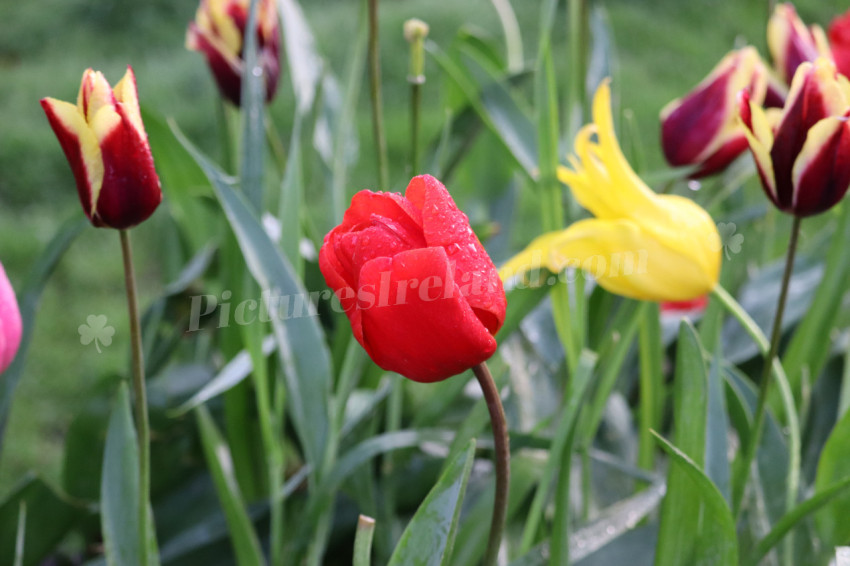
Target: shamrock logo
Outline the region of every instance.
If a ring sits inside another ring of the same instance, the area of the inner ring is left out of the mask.
[[[720,238],[719,244],[712,242],[713,251],[724,250],[725,255],[727,260],[731,259],[730,252],[736,254],[741,252],[744,235],[736,233],[737,227],[735,223],[730,222],[728,223],[718,223],[717,228]]]
[[[106,347],[110,346],[112,342],[112,338],[115,333],[115,329],[111,326],[107,326],[107,317],[104,315],[89,315],[86,320],[87,324],[83,324],[78,327],[78,331],[80,335],[80,341],[82,345],[87,345],[94,342],[98,353],[101,353],[100,344]]]

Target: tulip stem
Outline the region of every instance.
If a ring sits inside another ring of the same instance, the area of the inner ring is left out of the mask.
[[[497,562],[498,555],[506,520],[509,489],[510,466],[509,438],[504,409],[502,405],[499,393],[486,362],[474,366],[473,371],[481,387],[489,411],[494,439],[495,452],[496,480],[494,503],[494,507],[489,538],[483,566],[494,566]]]
[[[801,218],[795,216],[792,227],[790,240],[787,251],[786,260],[771,336],[770,348],[765,358],[759,390],[759,394],[750,435],[746,445],[736,474],[737,480],[733,485],[733,510],[739,514],[750,470],[755,457],[760,440],[765,418],[767,398],[773,375],[773,366],[774,360],[777,356],[782,330],[782,321],[799,238]]]
[[[389,178],[387,158],[387,145],[384,130],[381,85],[381,76],[378,28],[378,0],[368,0],[368,16],[369,30],[368,43],[370,87],[374,142],[377,159],[379,178],[379,190],[389,190]]]
[[[139,503],[138,516],[140,543],[140,565],[145,566],[148,562],[148,510],[150,486],[150,464],[149,427],[142,342],[135,278],[129,234],[128,230],[119,230],[120,235],[128,306],[131,342],[135,417],[138,435],[139,467]]]

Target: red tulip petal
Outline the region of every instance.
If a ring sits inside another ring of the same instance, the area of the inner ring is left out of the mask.
[[[336,256],[346,273],[355,276],[349,279],[349,284],[356,289],[358,285],[359,267],[371,260],[378,257],[391,257],[403,251],[426,246],[418,233],[406,232],[400,224],[388,218],[376,215],[372,216],[368,221],[355,227],[353,231],[340,234],[334,241]]]
[[[349,231],[362,224],[371,222],[373,215],[384,217],[395,221],[408,235],[412,239],[418,236],[421,246],[425,247],[425,241],[422,235],[422,214],[413,204],[400,194],[387,192],[375,192],[363,190],[354,195],[339,227],[343,231]]]
[[[343,311],[348,316],[355,338],[362,344],[363,338],[360,312],[357,308],[356,291],[347,280],[345,273],[338,260],[333,242],[336,236],[335,230],[326,235],[324,242],[319,252],[318,263],[327,285],[333,290]]]
[[[442,380],[464,371],[488,359],[496,349],[496,341],[465,300],[454,280],[446,251],[439,246],[402,252],[391,258],[381,256],[366,263],[361,270],[358,305],[362,318],[363,335],[361,343],[375,362],[382,368],[399,373],[415,381],[430,382]]]
[[[481,321],[494,336],[500,329],[505,317],[506,303],[502,282],[494,265],[470,226],[467,216],[458,209],[449,193],[441,182],[427,174],[412,178],[405,195],[422,213],[422,224],[427,246],[439,246],[445,249],[450,261],[454,266],[454,277],[466,299]]]
[[[725,143],[714,153],[703,161],[702,166],[691,176],[695,179],[710,175],[723,170],[746,150],[748,146],[747,138],[742,134],[734,137]]]
[[[850,164],[847,159],[850,154],[850,123],[846,117],[827,118],[819,122],[810,130],[805,144],[794,166],[793,173],[794,186],[793,213],[798,216],[807,216],[820,213],[832,207],[844,196],[850,186]]]
[[[223,50],[223,46],[217,46],[199,29],[195,23],[191,21],[187,34],[187,45],[190,49],[202,52],[205,56],[218,86],[222,96],[238,107],[241,102],[241,76],[242,64],[241,59],[235,58],[233,54],[228,53]]]
[[[840,73],[846,76],[850,77],[850,9],[841,16],[834,18],[829,27],[828,35],[832,56]]]

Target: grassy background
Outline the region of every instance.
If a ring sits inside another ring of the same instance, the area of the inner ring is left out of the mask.
[[[19,287],[37,256],[63,219],[81,214],[71,174],[37,101],[46,95],[74,101],[82,72],[87,66],[103,71],[114,84],[129,63],[136,71],[142,103],[161,114],[175,117],[185,132],[203,148],[212,151],[216,146],[216,91],[201,56],[183,49],[185,27],[196,9],[196,0],[100,0],[0,0],[0,257],[14,286]],[[0,497],[29,469],[52,479],[59,477],[65,431],[73,415],[88,401],[103,376],[123,371],[127,362],[126,310],[117,233],[89,228],[62,261],[44,296],[27,367],[16,397],[0,465]],[[590,4],[605,6],[620,59],[614,85],[622,108],[633,109],[650,169],[662,165],[656,118],[661,107],[696,84],[731,47],[750,42],[765,54],[764,26],[767,2],[749,1],[609,0]],[[418,16],[431,24],[431,38],[445,48],[461,26],[471,26],[500,39],[500,25],[490,1],[436,2],[425,0],[385,0],[381,14],[385,105],[394,187],[403,188],[407,140],[407,47],[400,32],[403,20]],[[315,32],[319,48],[338,77],[344,74],[355,35],[360,3],[349,0],[312,0],[302,3]],[[144,301],[162,287],[155,254],[159,240],[156,217],[135,231]],[[359,110],[360,158],[352,173],[351,192],[375,184],[367,94],[364,88]],[[428,61],[424,103],[424,136],[433,136],[441,129],[441,78],[434,61]],[[98,354],[92,345],[81,346],[77,329],[89,314],[105,314],[117,331],[112,346]],[[514,1],[523,33],[526,60],[534,58],[540,0]],[[831,17],[846,8],[838,2],[807,0],[796,5],[805,21],[826,25]],[[284,68],[279,95],[270,109],[285,139],[293,105],[289,78]],[[566,78],[567,57],[563,42],[567,18],[561,5],[556,25],[557,69]],[[474,154],[486,166],[490,157],[484,149]]]

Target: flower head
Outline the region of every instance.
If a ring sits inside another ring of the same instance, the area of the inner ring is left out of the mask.
[[[87,216],[95,226],[125,229],[144,221],[154,212],[162,198],[160,186],[141,116],[135,79],[132,69],[128,67],[126,74],[112,89],[102,73],[88,69],[84,72],[76,105],[51,98],[42,99],[41,104],[67,158],[74,174],[81,203]]]
[[[830,52],[827,40],[822,28],[816,25],[808,28],[799,17],[793,5],[789,3],[785,3],[777,5],[767,25],[767,39],[768,47],[778,74],[786,83],[790,83],[798,66],[805,61],[812,62],[819,57],[830,57]]]
[[[467,217],[457,207],[445,187],[434,177],[423,175],[411,179],[405,195],[366,191],[355,194],[341,224],[327,234],[319,254],[319,265],[327,283],[334,291],[350,321],[354,336],[379,366],[419,382],[432,382],[445,379],[487,360],[496,349],[495,335],[504,321],[506,305],[504,290],[494,265],[470,227]]]
[[[610,88],[607,80],[597,90],[593,103],[593,123],[582,128],[575,138],[575,154],[569,157],[571,168],[560,168],[558,177],[570,187],[576,200],[596,217],[576,222],[565,230],[542,235],[500,269],[503,278],[509,278],[541,266],[557,273],[568,267],[578,267],[594,276],[599,285],[614,293],[637,299],[661,301],[684,301],[704,295],[715,286],[719,275],[721,245],[716,226],[709,215],[693,201],[676,195],[657,195],[636,175],[621,152],[614,130],[610,106]]]
[[[0,265],[0,375],[4,372],[12,362],[19,348],[22,331],[22,323],[18,305],[14,291],[1,263]]]
[[[782,94],[770,81],[768,70],[753,47],[746,47],[726,55],[705,79],[683,98],[671,101],[661,112],[661,140],[666,160],[673,166],[699,165],[692,177],[697,178],[721,171],[746,150],[747,142],[737,120],[736,103],[737,92],[748,88],[753,99],[763,103],[766,99],[775,104],[781,104]]]
[[[243,60],[244,39],[251,0],[201,0],[194,21],[189,24],[186,37],[186,48],[204,54],[223,97],[239,107],[241,99],[241,79],[244,65]],[[259,63],[266,81],[266,102],[271,101],[275,94],[280,73],[280,33],[275,0],[259,0],[256,34]]]
[[[739,111],[765,192],[772,202],[782,211],[801,217],[817,214],[831,208],[845,195],[850,181],[850,81],[836,72],[835,65],[829,60],[822,58],[813,63],[804,62],[799,66],[793,79],[789,95],[774,132],[769,115],[743,91],[739,96]]]

